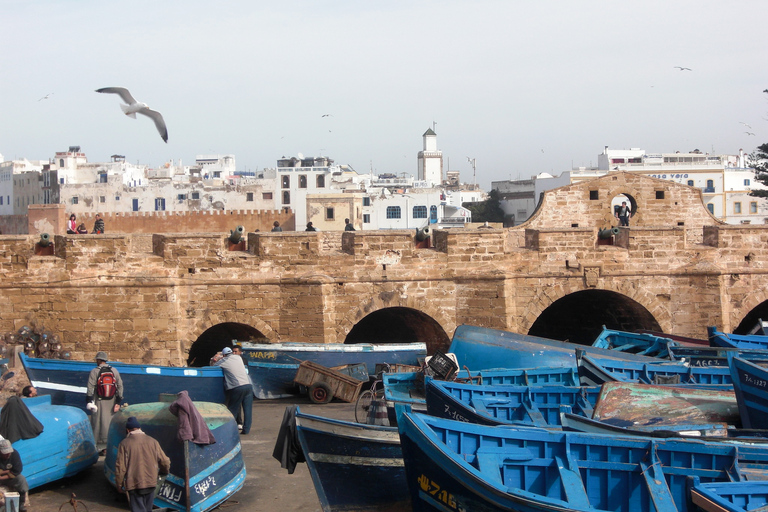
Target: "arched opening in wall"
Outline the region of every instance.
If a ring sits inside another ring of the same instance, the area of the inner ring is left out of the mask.
[[[268,343],[269,341],[260,331],[248,325],[239,323],[227,322],[212,326],[201,334],[199,338],[191,345],[187,361],[187,365],[193,367],[199,367],[208,365],[212,356],[226,346],[232,346],[234,339],[239,342]]]
[[[629,209],[629,220],[637,213],[637,202],[631,195],[624,193],[613,196],[611,203],[611,214],[616,221],[616,225],[619,225],[619,220],[615,217],[620,214],[623,201]]]
[[[736,334],[747,334],[756,326],[759,321],[763,320],[768,321],[768,300],[760,304],[747,314],[741,322],[732,332]],[[721,326],[717,326],[719,331],[723,328]]]
[[[428,354],[433,354],[435,350],[447,351],[450,345],[450,338],[436,320],[417,310],[404,307],[392,307],[378,310],[366,316],[355,325],[346,337],[344,343],[348,344],[361,343],[399,343],[422,342],[426,343]]]
[[[619,293],[603,290],[586,290],[570,294],[557,300],[541,314],[531,327],[528,334],[531,335],[587,345],[592,344],[605,326],[610,329],[632,332],[641,329],[661,331],[659,324],[647,309],[637,302]]]

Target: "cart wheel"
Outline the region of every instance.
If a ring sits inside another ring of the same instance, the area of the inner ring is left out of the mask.
[[[316,404],[324,404],[332,401],[333,395],[330,388],[327,384],[322,382],[312,384],[309,388],[309,396],[311,401]]]

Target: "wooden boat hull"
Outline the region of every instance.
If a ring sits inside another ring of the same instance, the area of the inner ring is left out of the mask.
[[[483,386],[433,380],[428,380],[426,387],[427,413],[433,416],[486,425],[527,425],[545,428],[550,427],[560,427],[560,409],[564,406],[590,416],[600,393],[600,388],[554,386]]]
[[[285,398],[301,393],[300,387],[294,383],[301,362],[308,361],[330,368],[345,365],[365,364],[369,375],[376,375],[376,366],[384,363],[392,365],[419,365],[419,359],[426,357],[426,345],[422,343],[392,344],[307,344],[303,343],[259,344],[243,343],[244,359],[247,363],[255,397],[261,399]]]
[[[305,414],[297,410],[296,419],[298,437],[307,462],[314,486],[324,512],[339,511],[411,511],[411,506],[406,481],[399,436],[396,428],[360,424]]]
[[[449,351],[457,356],[460,368],[466,367],[471,370],[494,369],[506,368],[511,369],[518,369],[548,367],[576,367],[575,349],[581,349],[592,355],[616,359],[651,362],[659,360],[650,357],[549,339],[492,329],[466,325],[460,325],[454,333]]]
[[[621,426],[634,427],[652,425],[667,425],[705,423],[725,423],[731,425],[741,425],[736,397],[733,391],[697,389],[682,387],[660,386],[623,382],[604,383],[592,418]]]
[[[186,390],[192,400],[219,403],[225,403],[223,372],[217,367],[190,368],[132,364],[117,362],[109,362],[119,371],[124,387],[123,403],[138,404],[156,401],[159,393],[176,393]],[[52,403],[56,405],[69,405],[85,410],[87,381],[90,371],[94,366],[94,362],[31,358],[20,354],[20,358],[30,381],[38,390],[41,395],[50,395]]]
[[[473,371],[460,370],[455,377],[457,381],[471,380],[473,383],[485,385],[536,386],[579,386],[579,377],[574,368],[566,367],[549,368],[485,370]],[[423,372],[404,372],[398,373],[385,374],[382,376],[385,392],[385,397],[388,401],[408,404],[417,408],[426,409],[425,381]]]
[[[202,512],[213,509],[228,499],[243,486],[246,474],[237,426],[233,417],[224,405],[198,401],[194,404],[215,436],[216,443],[202,446],[189,442],[182,442],[177,439],[177,417],[170,413],[169,402],[157,402],[133,405],[122,409],[113,417],[108,434],[107,453],[104,464],[105,475],[112,485],[116,485],[114,472],[118,446],[125,436],[125,423],[130,416],[136,416],[144,432],[157,440],[166,454],[171,460],[170,474],[156,495],[154,502],[155,506],[195,512]]]
[[[734,383],[735,396],[737,401],[743,427],[747,428],[762,429],[768,428],[768,370],[749,361],[736,357],[730,357],[730,370]]]
[[[376,365],[385,363],[390,364],[419,365],[419,358],[426,357],[426,343],[385,344],[343,344],[339,343],[325,344],[294,343],[256,344],[242,343],[244,360],[248,362],[258,362],[280,364],[299,364],[303,361],[311,361],[327,367],[334,367],[343,365],[365,363],[369,375],[374,375],[376,371]]]
[[[768,505],[768,482],[762,481],[716,482],[702,483],[699,478],[694,478],[691,487],[691,501],[704,512],[741,512],[765,510]]]
[[[704,367],[688,366],[681,362],[670,361],[664,362],[659,360],[650,363],[631,361],[621,361],[613,359],[594,357],[580,353],[578,359],[578,371],[580,379],[582,385],[593,386],[598,386],[608,382],[634,382],[648,384],[664,384],[685,385],[718,386],[725,391],[732,387],[732,381],[730,373],[727,367]]]
[[[90,422],[86,414],[78,408],[56,405],[52,405],[49,395],[24,399],[25,404],[33,415],[43,424],[44,430],[38,437],[14,442],[12,447],[20,453],[23,465],[23,473],[31,489],[59,479],[72,476],[96,463],[99,458]]]
[[[500,428],[459,422],[406,412],[398,421],[407,479],[414,511],[459,510],[550,512],[615,510],[633,512],[658,510],[686,512],[693,509],[686,484],[689,476],[698,476],[706,481],[726,481],[732,479],[765,478],[768,467],[768,447],[747,445],[736,447],[724,443],[592,435],[570,432],[556,432],[533,429]]]

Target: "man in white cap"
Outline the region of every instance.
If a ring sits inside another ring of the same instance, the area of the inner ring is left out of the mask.
[[[20,494],[20,512],[26,512],[28,505],[28,484],[25,478],[22,474],[23,466],[19,453],[13,449],[12,444],[5,438],[0,441],[0,485],[8,488]]]
[[[242,406],[243,411],[243,427],[240,434],[245,435],[249,433],[252,421],[253,391],[250,380],[246,371],[242,357],[234,356],[231,347],[224,347],[221,352],[221,358],[215,361],[213,364],[222,368],[225,380],[225,393],[227,401],[227,406],[232,415],[236,418]]]
[[[128,493],[130,508],[131,512],[151,512],[157,484],[158,475],[168,475],[170,468],[170,460],[156,440],[142,431],[139,421],[135,416],[130,416],[126,422],[127,436],[119,443],[115,467],[115,482],[119,491],[124,491]]]
[[[107,364],[108,356],[106,352],[100,350],[95,357],[97,366],[90,372],[87,386],[86,407],[91,413],[91,423],[97,447],[101,456],[106,455],[107,437],[110,422],[113,415],[119,410],[123,395],[123,384],[119,372],[114,368]]]

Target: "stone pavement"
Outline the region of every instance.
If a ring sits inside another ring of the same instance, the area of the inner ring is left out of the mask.
[[[285,407],[292,404],[298,404],[304,412],[354,421],[354,405],[336,401],[323,405],[312,404],[305,396],[292,399],[254,401],[252,430],[247,436],[241,436],[242,449],[245,459],[247,476],[243,488],[216,510],[224,511],[273,512],[321,512],[320,504],[313,486],[306,464],[300,462],[292,476],[280,467],[280,462],[271,456]],[[31,512],[56,512],[63,503],[62,512],[74,510],[67,502],[73,492],[82,503],[78,505],[77,512],[108,512],[129,510],[124,496],[118,495],[107,481],[103,472],[103,457],[96,465],[74,477],[49,484],[30,492]]]

